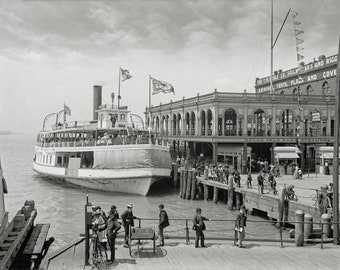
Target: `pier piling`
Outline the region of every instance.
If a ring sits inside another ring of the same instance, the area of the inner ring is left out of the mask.
[[[182,168],[180,168],[180,179],[179,194],[182,199],[183,197],[183,183],[184,173],[184,169]]]
[[[236,198],[236,209],[239,210],[240,210],[240,207],[242,203],[242,193],[240,192],[236,192],[235,196]]]
[[[234,192],[233,181],[230,180],[228,184],[228,197],[227,208],[228,210],[232,210],[233,208],[233,204]]]
[[[192,182],[191,187],[191,200],[192,200],[196,199],[196,184],[197,186],[196,181],[197,172],[198,171],[194,170],[193,171],[191,182]]]
[[[219,191],[217,187],[214,186],[213,189],[213,203],[216,204],[217,204],[218,196],[218,191]]]
[[[183,183],[182,190],[182,198],[186,198],[187,181],[188,179],[188,170],[186,169],[184,169]]]
[[[178,185],[178,167],[177,163],[173,165],[173,184],[176,188]]]
[[[310,214],[306,213],[308,214],[305,214],[304,219],[305,223],[304,224],[304,231],[305,239],[309,239],[311,235],[313,232],[313,218]]]
[[[204,191],[204,200],[207,201],[208,199],[209,192],[208,187],[209,189],[208,185],[203,184],[205,185],[203,185]]]
[[[295,245],[298,246],[303,246],[304,242],[304,212],[301,210],[297,210],[295,213]]]
[[[185,191],[186,196],[185,197],[187,200],[190,199],[191,195],[191,188],[192,180],[193,170],[191,169],[192,170],[188,170],[186,185],[186,193]]]

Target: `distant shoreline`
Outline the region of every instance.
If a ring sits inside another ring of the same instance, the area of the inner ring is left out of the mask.
[[[0,135],[23,135],[24,133],[23,132],[19,132],[5,131],[0,131]]]

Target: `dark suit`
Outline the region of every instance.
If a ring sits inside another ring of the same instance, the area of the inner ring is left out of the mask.
[[[130,212],[127,208],[121,216],[122,219],[125,232],[125,244],[129,245],[129,226],[133,227],[134,225],[134,218],[136,218],[133,214],[132,209]]]
[[[245,236],[245,230],[247,217],[245,213],[243,212],[239,212],[236,218],[235,223],[235,229],[238,233],[238,246],[241,247],[242,247],[242,242]]]
[[[201,239],[201,247],[204,247],[204,234],[203,232],[206,228],[204,221],[204,220],[208,220],[208,219],[204,217],[197,213],[194,217],[193,220],[193,227],[196,232],[195,245],[195,247],[198,247],[199,239]]]
[[[118,221],[119,215],[117,211],[111,211],[108,213],[107,226],[107,235],[108,243],[110,248],[111,254],[111,258],[109,259],[113,262],[115,259],[115,243],[117,232],[121,227],[119,222]]]
[[[161,210],[159,214],[159,215],[158,238],[161,246],[164,246],[164,236],[163,231],[165,227],[169,226],[169,222],[167,212],[165,210]]]

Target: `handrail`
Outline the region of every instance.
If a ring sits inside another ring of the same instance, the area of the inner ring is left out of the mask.
[[[44,258],[40,265],[39,269],[42,270],[47,270],[51,261],[65,252],[74,247],[78,245],[84,241],[85,239],[85,237],[83,237],[81,238],[76,240],[70,244],[66,246],[61,248],[55,252],[48,256]]]

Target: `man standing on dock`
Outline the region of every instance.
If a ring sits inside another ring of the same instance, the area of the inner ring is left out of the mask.
[[[243,246],[242,243],[242,242],[245,237],[245,230],[247,217],[246,213],[246,209],[245,205],[243,205],[240,207],[240,211],[237,216],[235,222],[235,231],[237,231],[238,240],[238,244],[237,244],[239,248],[245,248],[244,244]]]
[[[121,226],[118,220],[119,216],[118,212],[115,205],[113,205],[112,204],[111,209],[108,214],[107,225],[107,235],[108,243],[110,248],[111,256],[109,262],[113,263],[115,260],[115,244],[116,236],[119,229],[120,231]]]
[[[169,222],[167,213],[164,209],[164,204],[160,204],[159,207],[160,212],[159,214],[159,218],[158,235],[159,245],[157,246],[164,246],[164,236],[163,232],[165,227],[169,226]]]
[[[206,228],[204,221],[205,220],[211,221],[211,219],[208,219],[202,216],[201,213],[202,212],[201,208],[196,208],[196,214],[193,219],[193,228],[196,232],[195,244],[195,248],[198,248],[199,239],[201,238],[201,247],[206,247],[204,243],[204,234],[203,232]]]
[[[134,227],[134,219],[137,217],[133,215],[132,209],[133,205],[128,203],[127,208],[121,216],[122,219],[125,232],[125,242],[124,247],[128,248],[130,243],[129,242],[129,235],[131,234],[130,229],[132,227]]]

